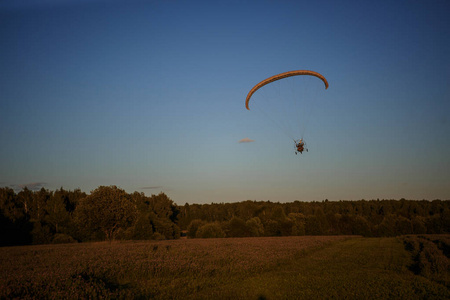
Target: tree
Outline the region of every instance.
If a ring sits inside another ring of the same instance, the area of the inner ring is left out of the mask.
[[[261,221],[257,216],[246,221],[246,224],[249,230],[250,230],[251,236],[256,236],[254,237],[262,236],[264,233],[264,227]]]
[[[43,221],[47,212],[45,210],[47,201],[49,200],[52,194],[53,193],[43,188],[41,188],[38,192],[34,192],[33,194],[33,198],[32,209],[31,219],[35,221]]]
[[[292,231],[292,235],[296,236],[300,236],[305,235],[305,216],[301,213],[289,213],[288,218],[293,221]]]
[[[38,220],[33,221],[33,228],[31,232],[32,236],[33,244],[50,244],[53,238],[53,234],[51,232],[50,227],[46,224]]]
[[[26,187],[21,191],[19,192],[17,196],[17,200],[23,208],[25,214],[27,215],[31,215],[31,208],[33,200],[33,193]]]
[[[439,214],[434,214],[434,215],[427,217],[426,220],[427,233],[430,234],[439,234],[443,233],[443,225],[441,217]]]
[[[132,199],[136,206],[138,211],[138,217],[131,236],[135,236],[141,239],[155,238],[162,239],[175,239],[180,237],[180,228],[175,224],[180,210],[179,209],[168,196],[163,193],[149,197],[147,197],[142,193],[135,192],[131,195]]]
[[[150,214],[150,221],[153,227],[155,235],[156,234],[160,234],[159,239],[176,239],[180,237],[180,228],[169,219],[165,218],[161,218],[153,214]]]
[[[137,211],[136,206],[133,202],[131,196],[125,192],[125,191],[114,186],[99,186],[96,190],[92,191],[90,195],[81,200],[76,210],[76,217],[79,225],[86,230],[86,233],[94,233],[102,232],[108,240],[114,240],[115,236],[119,229],[125,230],[132,225],[137,216]]]
[[[219,223],[215,222],[213,223],[208,223],[198,228],[196,235],[197,238],[222,238],[226,236],[225,232],[222,229]]]
[[[349,235],[353,234],[353,218],[351,215],[347,214],[339,215],[340,214],[336,215],[338,222],[339,234]]]
[[[377,226],[375,231],[377,236],[395,236],[396,234],[396,221],[397,219],[395,215],[390,214],[385,216],[382,222]]]
[[[307,215],[305,221],[305,231],[306,235],[322,235],[324,232],[322,225],[319,219],[314,215]]]
[[[342,218],[342,215],[338,213],[330,212],[328,212],[326,216],[327,217],[327,221],[330,226],[330,234],[333,235],[337,234],[341,234],[339,226],[340,219]]]
[[[150,240],[152,237],[154,232],[153,231],[153,227],[151,223],[151,220],[150,213],[140,213],[134,226],[133,234],[132,237],[133,239],[142,240]]]
[[[417,216],[412,219],[413,232],[415,234],[426,234],[427,232],[427,228],[425,224],[425,218],[421,216]]]
[[[166,194],[161,192],[157,195],[152,195],[148,201],[150,206],[155,213],[158,217],[166,219],[170,219],[170,221],[175,222],[180,211],[176,205],[174,203]]]
[[[188,234],[187,232],[187,237],[190,238],[196,238],[196,235],[199,228],[205,224],[205,222],[199,219],[195,219],[194,221],[193,219],[187,228]]]
[[[353,220],[353,228],[352,233],[356,235],[369,236],[371,236],[371,232],[369,224],[367,220],[362,216],[357,215]]]
[[[15,194],[13,189],[5,187],[6,188],[0,188],[0,209],[5,217],[9,219],[13,222],[25,218],[25,213],[24,208],[18,200]]]
[[[269,219],[265,221],[264,226],[264,230],[265,236],[281,236],[281,234],[280,223],[274,220],[270,219]]]
[[[228,237],[247,237],[251,236],[251,232],[247,225],[245,221],[240,218],[236,217],[233,217],[228,223],[226,232]]]
[[[413,232],[413,226],[412,222],[408,219],[402,216],[398,216],[396,222],[396,233],[397,235],[401,235],[412,234]]]
[[[325,214],[322,208],[320,207],[319,207],[315,209],[314,216],[315,216],[317,221],[320,225],[319,225],[321,229],[322,234],[328,233],[329,231],[329,225]]]
[[[6,246],[30,244],[32,240],[31,233],[32,225],[29,221],[29,217],[25,213],[21,202],[19,202],[13,190],[5,187],[6,188],[0,188],[0,246]]]
[[[60,194],[53,194],[53,196],[47,201],[45,209],[46,211],[45,221],[52,226],[55,233],[61,233],[63,228],[60,227],[68,225],[69,219],[69,214],[67,210],[63,199]]]

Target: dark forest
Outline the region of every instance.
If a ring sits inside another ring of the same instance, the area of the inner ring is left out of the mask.
[[[450,233],[450,202],[446,200],[391,200],[325,201],[280,203],[268,201],[246,201],[233,203],[192,204],[178,205],[164,193],[149,196],[136,192],[130,194],[115,186],[100,186],[89,194],[77,189],[72,191],[61,189],[52,191],[43,188],[35,192],[26,188],[18,192],[8,187],[0,188],[0,214],[1,246],[80,242],[110,240],[146,240],[177,239],[183,236],[190,238],[208,238],[317,235],[360,235],[368,237],[391,236],[410,234],[435,234]]]

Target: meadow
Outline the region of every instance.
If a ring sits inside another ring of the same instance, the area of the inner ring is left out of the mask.
[[[158,241],[135,241],[4,247],[0,248],[0,298],[41,299],[123,298],[128,299],[314,299],[326,298],[369,299],[391,298],[396,299],[450,299],[449,258],[450,235],[412,235],[399,237],[367,238],[355,236],[313,236],[205,239],[185,239]]]

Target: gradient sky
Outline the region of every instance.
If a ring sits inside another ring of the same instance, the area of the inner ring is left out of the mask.
[[[231,202],[249,200],[289,201],[383,199],[450,199],[450,1],[242,1],[154,1],[46,0],[24,1],[2,0],[0,6],[0,186],[79,189],[89,192],[101,185],[117,185],[128,192],[165,193],[178,204],[191,203]],[[310,152],[295,156],[292,141],[257,111],[246,111],[244,104],[246,95],[253,85],[271,75],[297,69],[310,69],[321,73],[329,80],[329,90],[319,90],[305,136]],[[253,142],[238,143],[245,137]]]

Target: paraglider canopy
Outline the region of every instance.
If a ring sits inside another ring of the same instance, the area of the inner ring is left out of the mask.
[[[275,125],[295,143],[296,154],[308,150],[303,138],[307,127],[308,122],[311,117],[312,108],[316,102],[319,90],[323,91],[323,87],[320,81],[325,85],[325,89],[328,89],[328,82],[326,78],[318,72],[307,70],[296,70],[278,74],[265,79],[253,86],[247,95],[245,103],[246,109],[250,111],[249,104],[250,100],[253,96],[255,102],[254,107],[263,114],[264,119],[270,120]],[[260,88],[262,90],[255,94]]]
[[[314,76],[322,80],[323,81],[325,85],[325,89],[329,88],[328,87],[328,83],[325,77],[319,73],[313,71],[305,70],[298,70],[294,71],[290,71],[278,74],[265,79],[257,84],[251,89],[246,98],[245,107],[246,105],[247,110],[250,110],[249,105],[249,101],[252,96],[257,90],[266,85],[270,83],[284,78],[301,75],[305,75]]]

